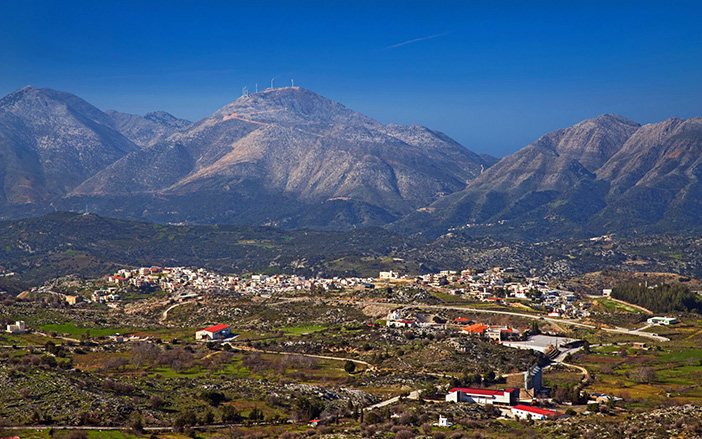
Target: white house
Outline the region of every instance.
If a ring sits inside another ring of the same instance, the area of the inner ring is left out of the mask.
[[[452,425],[451,421],[450,423],[448,419],[449,418],[444,417],[441,415],[439,415],[439,421],[435,424],[441,427],[448,427]]]
[[[231,334],[229,325],[220,324],[203,329],[196,332],[195,339],[198,340],[215,340],[227,338]]]
[[[497,404],[508,405],[517,404],[519,397],[519,390],[515,388],[511,388],[504,390],[475,389],[471,388],[452,388],[444,399],[448,402],[472,402],[480,404]]]
[[[655,325],[668,325],[675,324],[678,322],[676,318],[666,317],[652,317],[647,320],[647,323]]]
[[[15,321],[17,322],[13,325],[14,324],[7,325],[7,332],[15,334],[19,333],[23,333],[26,332],[26,328],[25,323],[24,321]]]
[[[412,327],[416,326],[416,322],[409,320],[403,319],[399,319],[401,320],[387,320],[386,322],[386,326],[389,327]]]
[[[542,420],[551,417],[559,418],[565,416],[564,414],[558,412],[520,404],[515,406],[511,408],[512,415],[516,418],[523,419],[527,419]]]
[[[382,272],[383,271],[379,272],[379,278],[382,279],[397,279],[399,274],[393,271]]]

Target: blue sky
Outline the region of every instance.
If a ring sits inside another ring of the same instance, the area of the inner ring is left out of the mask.
[[[274,86],[288,85],[292,81],[385,123],[420,124],[445,132],[471,150],[503,157],[548,132],[603,113],[617,113],[643,124],[675,117],[702,117],[702,2],[494,1],[427,2],[399,1],[241,1],[58,1],[0,0],[0,95],[5,95],[28,84],[72,92],[100,108],[140,114],[159,109],[196,121],[239,97],[243,86],[264,88],[275,77]]]

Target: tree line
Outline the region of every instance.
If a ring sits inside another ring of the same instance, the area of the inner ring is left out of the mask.
[[[650,287],[636,283],[630,283],[615,287],[612,291],[611,297],[644,307],[655,313],[680,312],[693,312],[702,314],[702,300],[697,294],[690,291],[686,286],[662,284]]]

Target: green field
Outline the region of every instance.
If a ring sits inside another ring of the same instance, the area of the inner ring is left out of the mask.
[[[643,313],[643,311],[632,306],[627,305],[607,299],[603,298],[599,298],[594,301],[598,303],[608,311],[613,312]]]
[[[89,332],[90,337],[98,337],[118,334],[123,334],[135,331],[133,330],[122,328],[88,328],[78,327],[71,323],[66,323],[62,324],[49,324],[41,326],[40,329],[47,332],[54,332],[80,338],[80,337],[85,335]]]

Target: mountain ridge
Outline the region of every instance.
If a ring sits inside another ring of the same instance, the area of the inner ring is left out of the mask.
[[[87,178],[127,154],[138,149],[132,142],[108,126],[109,116],[75,95],[48,89],[38,89],[28,85],[0,100],[0,154],[4,159],[0,165],[3,200],[6,205],[29,204],[45,202],[64,195]]]
[[[702,118],[682,119],[673,118],[656,124],[640,125],[620,116],[605,114],[547,134],[514,153],[503,158],[470,183],[467,188],[450,195],[417,212],[410,214],[392,226],[393,230],[408,233],[431,230],[437,235],[453,229],[469,229],[475,234],[504,233],[511,236],[522,235],[538,239],[551,237],[590,236],[614,232],[649,231],[653,233],[700,228],[700,221],[692,218],[695,213],[702,212],[702,195],[696,170],[702,169],[699,156],[702,151]]]
[[[702,203],[702,118],[671,119],[643,126],[616,114],[603,114],[543,135],[532,143],[501,159],[473,153],[445,134],[419,125],[383,124],[312,91],[297,87],[285,87],[243,96],[193,124],[159,110],[140,116],[109,110],[103,112],[71,93],[27,86],[0,99],[0,218],[35,215],[58,209],[80,211],[86,208],[104,215],[143,221],[240,224],[339,230],[381,225],[402,233],[424,233],[435,236],[462,229],[476,235],[494,234],[529,239],[621,233],[654,233],[701,229]]]
[[[85,181],[69,195],[76,197],[95,197],[103,194],[146,193],[178,196],[206,191],[234,194],[239,186],[250,188],[258,186],[262,192],[283,195],[300,209],[314,209],[314,205],[331,201],[374,214],[356,223],[344,224],[345,228],[363,225],[382,225],[390,218],[395,219],[444,195],[461,189],[487,165],[482,158],[466,149],[442,133],[418,126],[383,125],[340,104],[299,87],[284,87],[242,97],[169,137],[125,158]],[[267,216],[277,223],[288,224],[299,223],[299,215],[280,215],[272,209]],[[365,215],[358,211],[350,216]],[[148,172],[133,171],[147,168]]]

